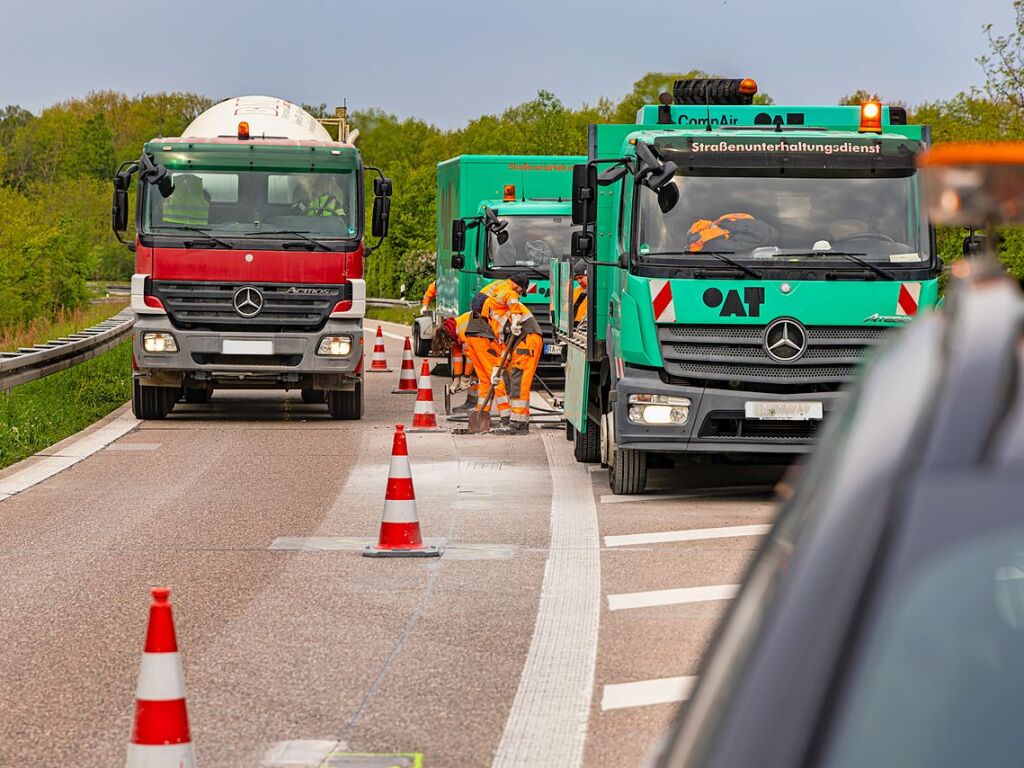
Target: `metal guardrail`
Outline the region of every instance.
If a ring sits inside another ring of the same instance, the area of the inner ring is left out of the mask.
[[[380,306],[385,307],[392,306],[396,306],[409,308],[419,306],[419,302],[402,300],[400,299],[374,298],[366,298],[366,304],[370,306]]]
[[[106,321],[80,332],[41,344],[22,348],[15,352],[0,352],[0,393],[15,386],[35,380],[74,366],[107,351],[129,337],[134,320],[133,314],[129,309],[125,309]]]

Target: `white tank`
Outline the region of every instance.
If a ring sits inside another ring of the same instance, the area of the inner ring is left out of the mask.
[[[332,137],[315,118],[299,106],[275,97],[254,95],[232,98],[216,104],[199,115],[183,132],[182,138],[212,138],[237,135],[238,122],[247,121],[251,138],[279,138],[295,140],[333,141]]]

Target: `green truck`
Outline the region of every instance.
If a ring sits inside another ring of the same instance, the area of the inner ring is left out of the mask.
[[[413,332],[420,350],[427,349],[434,330],[445,318],[455,317],[469,310],[472,297],[485,284],[523,271],[531,276],[531,285],[523,300],[536,316],[544,332],[543,367],[559,369],[561,356],[551,325],[549,272],[551,260],[568,257],[572,232],[569,196],[573,167],[588,160],[582,156],[462,155],[437,164],[437,307],[431,316],[417,319]]]
[[[757,85],[749,80],[682,80],[655,105],[640,108],[636,124],[590,126],[588,162],[574,169],[572,256],[552,263],[553,323],[566,348],[565,411],[577,461],[599,461],[609,468],[610,488],[618,495],[644,492],[651,455],[729,456],[752,462],[758,454],[797,454],[809,451],[821,423],[837,406],[863,355],[892,331],[938,302],[940,266],[933,229],[927,221],[914,160],[930,140],[927,126],[907,125],[905,110],[871,101],[859,106],[764,106],[751,103]],[[586,264],[589,299],[585,320],[573,323],[573,265]]]

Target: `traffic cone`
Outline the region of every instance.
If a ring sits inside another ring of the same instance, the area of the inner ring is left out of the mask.
[[[406,336],[398,387],[392,393],[398,393],[417,394],[417,382],[410,339]]]
[[[418,518],[404,425],[398,424],[395,429],[382,521],[377,546],[369,545],[362,551],[365,557],[427,557],[438,556],[442,553],[437,546],[428,546],[423,543]]]
[[[370,368],[369,370],[377,372],[389,372],[392,370],[388,366],[386,356],[381,326],[377,326],[374,346]]]
[[[136,703],[134,721],[127,753],[126,768],[195,768],[196,764],[189,728],[183,676],[176,640],[168,588],[153,588],[149,619],[136,693]]]
[[[418,386],[417,399],[415,404],[411,431],[442,431],[437,422],[434,408],[432,384],[428,362],[425,358],[422,363]]]

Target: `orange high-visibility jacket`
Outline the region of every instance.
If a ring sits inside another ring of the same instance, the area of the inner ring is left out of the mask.
[[[702,250],[708,242],[718,238],[729,239],[730,233],[726,225],[727,223],[744,219],[752,220],[754,216],[744,213],[730,213],[721,216],[714,220],[700,219],[693,223],[688,231],[689,239],[689,251],[698,252]]]
[[[421,302],[422,306],[426,307],[437,297],[436,281],[432,281],[427,288],[424,294]]]

